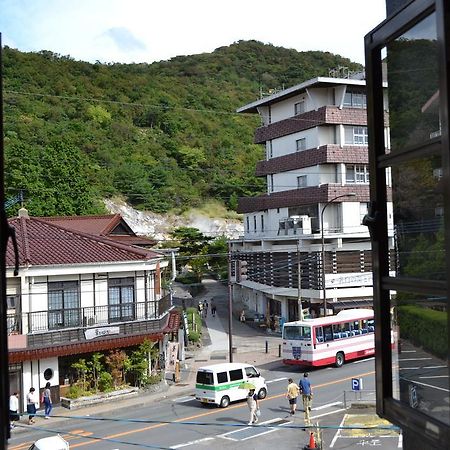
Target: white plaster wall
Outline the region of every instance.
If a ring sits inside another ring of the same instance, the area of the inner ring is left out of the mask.
[[[285,100],[278,102],[272,106],[272,123],[289,118],[294,116],[295,112],[294,105],[299,102],[303,100],[305,101],[305,112],[313,108],[310,101],[305,92],[303,93]]]
[[[361,237],[367,236],[369,235],[367,227],[361,224],[360,219],[360,202],[342,202],[342,213],[343,233],[356,233],[361,234]]]
[[[332,144],[337,144],[337,133],[336,126],[323,126],[319,127],[316,127],[317,133],[317,142],[316,147]]]
[[[59,386],[59,373],[58,358],[56,357],[54,358],[42,359],[38,361],[39,373],[39,387],[44,388],[48,380],[51,386]],[[44,379],[44,371],[49,368],[53,371],[53,377],[49,380]]]
[[[273,157],[277,157],[286,155],[296,153],[296,141],[299,139],[306,138],[306,149],[317,147],[319,142],[318,135],[318,128],[316,127],[296,133],[295,133],[272,140],[272,147]]]
[[[313,89],[309,89],[308,91],[310,95],[312,102],[312,109],[317,109],[323,106],[332,105],[333,103],[333,88],[315,88]]]
[[[318,167],[317,171],[321,173],[320,174],[319,179],[317,184],[323,184],[336,183],[337,181],[337,174],[336,165],[334,164],[326,164]]]
[[[82,279],[80,283],[80,305],[83,309],[83,307],[87,307],[94,306],[94,294],[93,273],[88,277],[84,277],[90,279]]]

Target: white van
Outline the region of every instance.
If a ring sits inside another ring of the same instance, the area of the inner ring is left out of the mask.
[[[69,450],[69,446],[68,442],[63,439],[59,434],[54,436],[48,437],[37,440],[36,442],[29,447],[29,450]]]
[[[267,386],[265,380],[260,374],[255,367],[248,364],[240,363],[225,363],[202,367],[198,369],[196,379],[196,399],[205,404],[215,404],[221,407],[226,408],[231,402],[245,399],[248,394],[248,389],[240,389],[239,385],[244,382],[253,384],[259,399],[264,399],[267,394]]]

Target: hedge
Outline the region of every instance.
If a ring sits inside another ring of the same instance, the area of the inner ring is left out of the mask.
[[[447,313],[413,305],[398,306],[398,320],[400,329],[401,337],[409,340],[415,345],[420,346],[439,358],[446,359],[448,354],[448,340],[447,317]]]

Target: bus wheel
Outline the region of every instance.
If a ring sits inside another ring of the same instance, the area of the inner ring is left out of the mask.
[[[267,390],[265,388],[261,388],[258,393],[258,399],[262,399],[266,398],[267,394]]]
[[[338,352],[336,355],[335,362],[335,366],[339,368],[340,366],[341,368],[344,363],[345,359],[344,353],[342,352]]]
[[[225,408],[229,406],[230,402],[230,400],[228,396],[224,396],[224,398],[223,396],[220,402],[220,406],[221,408]]]

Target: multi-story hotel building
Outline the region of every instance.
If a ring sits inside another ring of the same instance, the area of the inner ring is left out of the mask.
[[[372,271],[369,233],[361,221],[368,211],[369,202],[368,141],[366,110],[365,80],[349,79],[318,77],[253,102],[240,108],[239,113],[259,113],[263,125],[255,131],[255,142],[266,146],[266,159],[257,163],[256,174],[267,179],[267,194],[240,199],[238,211],[244,214],[244,237],[231,242],[232,260],[247,260],[247,276],[242,279],[238,276],[234,288],[234,299],[237,306],[263,314],[275,330],[284,321],[297,320],[300,316],[299,303],[313,315],[331,314],[343,309],[354,307],[372,307]]]

